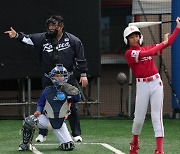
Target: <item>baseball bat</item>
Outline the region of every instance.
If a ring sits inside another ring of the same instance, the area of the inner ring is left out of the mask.
[[[129,23],[128,26],[136,26],[138,28],[142,28],[150,26],[162,24],[166,23],[177,22],[174,20],[170,20],[172,21],[166,21],[152,22],[137,22]]]

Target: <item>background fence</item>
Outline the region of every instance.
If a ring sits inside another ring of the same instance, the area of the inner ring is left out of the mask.
[[[123,31],[130,21],[166,21],[171,20],[171,10],[168,9],[171,5],[171,1],[162,2],[162,4],[158,3],[160,5],[164,4],[168,7],[163,7],[163,11],[167,13],[144,13],[141,7],[141,12],[137,13],[132,12],[138,7],[135,5],[139,5],[138,1],[124,0],[114,1],[103,0],[101,1],[96,1],[101,7],[100,12],[97,13],[102,15],[99,20],[100,24],[100,41],[98,54],[100,53],[99,61],[101,62],[100,69],[101,71],[98,70],[98,75],[90,76],[89,79],[89,83],[88,87],[82,90],[87,100],[79,102],[79,114],[82,116],[98,117],[121,116],[128,116],[128,103],[131,102],[131,116],[133,116],[134,105],[135,101],[135,79],[132,75],[132,84],[128,81],[131,80],[130,71],[124,57],[126,47],[123,41]],[[34,112],[38,98],[42,90],[41,83],[41,78],[33,77],[29,78],[2,79],[0,82],[0,117],[4,118],[7,117],[21,117]],[[171,31],[171,23],[158,25],[141,29],[144,39],[144,45],[152,44],[161,42],[164,34]],[[161,59],[157,56],[155,60],[164,84],[164,115],[171,116],[173,112],[171,87],[169,85],[167,75],[161,67]],[[171,78],[171,47],[170,47],[164,51],[162,57],[166,67],[166,70]],[[117,80],[117,76],[119,72],[125,73],[127,77],[127,81],[122,85],[118,84]],[[156,9],[160,8],[154,8],[153,1],[149,1],[148,5],[149,10]],[[96,52],[94,52],[94,56],[90,56],[91,63],[93,63],[92,57],[96,56]],[[97,66],[92,64],[91,71]],[[93,42],[85,42],[85,47],[89,43],[93,44]],[[87,24],[86,31],[90,28]],[[132,90],[130,94],[129,90],[130,86]],[[144,9],[147,4],[143,4]],[[7,44],[11,40],[6,40]],[[147,112],[150,113],[150,107]],[[90,3],[86,4],[90,6]]]

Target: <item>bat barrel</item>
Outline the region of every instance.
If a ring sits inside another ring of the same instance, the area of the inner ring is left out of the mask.
[[[129,26],[135,26],[139,28],[141,28],[151,26],[160,24],[169,23],[176,22],[176,20],[169,20],[171,21],[166,21],[152,22],[139,22],[129,23],[128,27]]]

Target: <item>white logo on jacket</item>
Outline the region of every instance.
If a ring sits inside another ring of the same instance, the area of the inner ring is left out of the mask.
[[[70,43],[68,42],[64,42],[59,44],[56,46],[57,51],[58,50],[59,51],[64,50],[70,47]],[[47,44],[43,44],[43,51],[50,52],[54,51],[53,50],[53,47],[51,43],[45,43]]]

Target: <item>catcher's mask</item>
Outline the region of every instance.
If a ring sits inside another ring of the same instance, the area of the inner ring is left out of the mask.
[[[56,37],[58,32],[58,29],[57,31],[58,26],[64,25],[63,24],[63,18],[60,16],[51,16],[50,18],[46,20],[47,34],[46,33],[47,37],[52,38]],[[49,25],[52,24],[56,26],[57,26],[57,27],[54,31],[53,32],[49,30]]]
[[[70,71],[69,73],[65,67],[64,68],[62,64],[57,64],[56,67],[53,68],[49,73],[50,74],[45,74],[46,77],[50,78],[54,86],[57,87],[62,85],[67,82],[71,74]],[[63,81],[57,81],[54,77],[55,74],[59,74],[64,76],[64,77]]]

